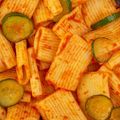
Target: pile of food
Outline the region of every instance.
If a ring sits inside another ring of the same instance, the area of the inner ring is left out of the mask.
[[[120,120],[120,0],[0,0],[0,120]]]

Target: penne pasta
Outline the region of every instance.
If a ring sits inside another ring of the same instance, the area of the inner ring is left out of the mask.
[[[83,16],[81,10],[81,6],[79,6],[76,8],[70,13],[66,15],[53,27],[53,31],[55,32],[58,37],[62,39],[65,35],[67,33],[77,34],[81,36],[82,35],[86,33],[87,31],[88,33],[88,28],[85,23],[83,19]]]
[[[44,27],[40,27],[37,32],[35,38],[35,45],[34,43],[35,47],[34,46],[35,50],[37,49],[36,58],[41,61],[51,63],[53,60],[55,55],[58,48],[59,42],[60,44],[60,39],[52,32],[53,31],[49,29]],[[36,46],[37,44],[37,47]]]
[[[17,104],[8,108],[7,111],[7,116],[5,120],[23,120],[21,119],[26,120],[39,120],[40,116],[40,115],[37,110],[33,107],[32,106],[31,104],[25,103],[20,103],[18,104]],[[34,119],[29,119],[29,118],[33,118]]]
[[[68,36],[66,36],[66,38],[62,40],[59,47],[55,58],[48,72],[46,79],[47,81],[52,83],[55,87],[75,91],[80,80],[80,78],[87,68],[87,67],[91,61],[92,58],[91,49],[90,45],[80,37],[77,35],[73,35],[72,37]]]
[[[44,0],[44,3],[45,5],[49,10],[52,14],[54,16],[59,15],[63,10],[62,6],[61,5],[60,0]]]
[[[82,78],[80,83],[77,89],[78,100],[79,98],[81,108],[85,111],[85,105],[88,98],[94,95],[104,95],[108,97],[110,97],[108,83],[108,74],[104,72],[91,72],[87,74]]]
[[[0,8],[0,23],[1,25],[1,21],[4,16],[10,12],[19,12],[24,14],[31,18],[33,14],[33,13],[35,10],[38,4],[39,0],[24,0],[26,1],[22,0],[4,0],[1,5]]]
[[[17,68],[16,69],[17,73],[18,81],[20,84],[25,85],[29,82],[30,76],[30,69],[28,57],[27,45],[26,40],[22,40],[24,41],[21,41],[15,44],[16,50],[17,64]]]
[[[1,46],[0,51],[0,72],[3,72],[5,70],[10,69],[15,66],[16,66],[16,61],[15,54],[11,45],[9,41],[7,41],[7,40],[3,35],[1,31],[0,32],[0,48]]]
[[[27,92],[24,92],[24,94],[21,100],[19,101],[29,103],[31,102],[31,94]]]
[[[68,120],[66,119],[71,120],[87,120],[87,119],[82,112],[80,108],[74,98],[71,92],[66,91],[62,90],[59,90],[57,91],[43,100],[37,103],[36,106],[41,114],[41,116],[42,116],[44,120]]]
[[[49,20],[52,20],[53,19],[53,15],[52,14],[50,10],[49,12],[49,10],[45,5],[43,0],[40,0],[36,9],[33,15],[33,17],[35,25],[37,25],[41,23],[45,22]]]
[[[1,72],[0,75],[0,81],[2,80],[9,79],[7,78],[11,79],[9,78],[14,79],[16,80],[17,79],[17,75],[15,70],[13,69],[11,69],[4,72]]]
[[[87,25],[87,26],[91,27],[91,25],[101,20],[115,12],[120,11],[118,10],[117,10],[115,5],[114,4],[112,0],[98,0],[100,1],[94,0],[88,0],[87,3],[86,1],[84,5],[83,3],[83,8],[82,8],[83,10],[84,18]]]
[[[35,97],[42,95],[42,86],[39,74],[36,61],[34,57],[34,49],[33,48],[29,48],[28,51],[29,58],[30,68],[31,73],[30,82],[32,92],[32,96]]]
[[[44,70],[49,69],[49,68],[51,64],[46,62],[41,61],[37,61],[37,65],[39,69],[40,70]]]

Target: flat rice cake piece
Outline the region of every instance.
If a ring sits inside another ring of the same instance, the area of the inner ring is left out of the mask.
[[[46,80],[51,83],[57,88],[61,88],[69,90],[75,91],[79,82],[81,77],[87,68],[87,67],[91,61],[92,57],[91,50],[91,45],[89,44],[80,37],[77,35],[73,35],[72,37],[68,36],[64,39],[62,41],[60,44],[60,45],[56,54],[56,56],[53,62],[52,63],[50,68],[46,77]]]
[[[7,111],[7,116],[5,120],[39,120],[40,116],[39,112],[33,107],[29,104],[25,103],[21,103],[17,104],[8,108]]]
[[[115,6],[113,1],[111,0],[89,0],[84,4],[82,9],[86,24],[90,27],[91,25],[101,20],[115,12],[119,11],[120,10],[115,8],[117,7]]]
[[[39,0],[4,0],[1,5],[0,8],[0,23],[1,25],[1,21],[4,16],[10,12],[19,12],[24,14],[31,18],[34,12],[34,11],[36,8],[38,4]]]
[[[80,108],[74,98],[71,92],[63,90],[59,90],[57,91],[43,100],[37,103],[36,105],[44,120],[87,120],[87,119],[82,112]]]

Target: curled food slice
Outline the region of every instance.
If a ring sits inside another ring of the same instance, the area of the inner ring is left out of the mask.
[[[118,108],[114,108],[112,111],[111,115],[110,120],[120,120],[120,107],[116,107]]]
[[[19,42],[21,40],[25,39],[32,34],[33,30],[33,24],[31,19],[30,19],[25,15],[21,13],[14,12],[7,14],[2,20],[2,30],[4,35],[9,41],[14,42]]]
[[[8,107],[13,105],[17,103],[22,98],[24,91],[23,87],[17,83],[18,82],[12,79],[6,79],[1,81],[0,82],[0,105],[4,107]]]
[[[88,99],[86,103],[86,110],[89,116],[96,120],[105,120],[109,118],[112,110],[113,109],[113,105],[110,99],[107,97],[103,95],[97,95],[93,96],[89,98]]]

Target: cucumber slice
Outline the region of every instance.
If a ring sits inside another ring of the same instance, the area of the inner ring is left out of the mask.
[[[62,4],[63,9],[62,13],[61,13],[53,18],[54,23],[55,22],[58,22],[61,18],[72,10],[71,0],[60,0],[61,6]]]
[[[120,120],[120,107],[116,107],[118,108],[114,108],[112,111],[111,115],[110,120]]]
[[[112,52],[111,52],[114,46],[114,43],[112,42],[113,41],[107,38],[97,38],[97,39],[93,41],[92,46],[92,51],[93,55],[96,60],[97,61],[101,63],[104,63],[108,61],[112,55]]]
[[[21,13],[12,12],[12,13],[7,14],[2,20],[2,30],[4,35],[9,41],[14,42],[18,42],[24,39],[25,39],[32,34],[33,30],[33,24],[31,19],[30,19],[25,15]]]
[[[109,23],[110,23],[115,20],[119,18],[120,16],[120,12],[116,13],[115,13],[107,17],[106,17],[98,22],[92,25],[91,26],[92,29],[94,30],[106,25]]]
[[[12,79],[5,79],[7,80],[0,81],[0,105],[4,107],[8,107],[13,105],[19,102],[20,99],[22,98],[24,91],[23,87],[17,83],[18,82]]]
[[[110,99],[107,97],[103,95],[97,95],[93,96],[89,98],[88,99],[86,103],[86,110],[89,116],[93,118],[95,120],[105,120],[109,118],[111,114],[112,108],[113,110],[113,105]]]

